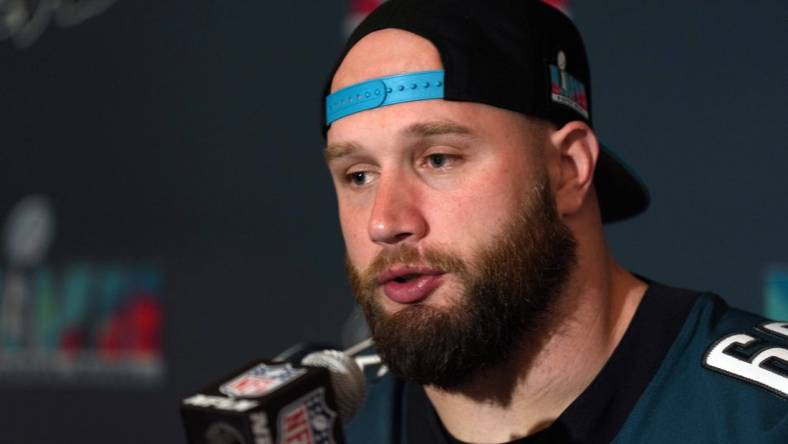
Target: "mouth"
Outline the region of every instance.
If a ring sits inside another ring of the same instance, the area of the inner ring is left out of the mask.
[[[384,285],[390,282],[405,283],[415,280],[422,276],[438,276],[446,273],[442,270],[427,267],[411,266],[398,266],[391,268],[379,275],[378,282],[379,285]]]
[[[428,297],[435,289],[441,285],[443,281],[442,277],[446,272],[442,270],[427,267],[411,266],[399,266],[391,268],[379,276],[378,283],[383,289],[384,294],[392,301],[402,304],[410,304],[422,301]]]
[[[400,283],[404,283],[412,280],[422,275],[415,273],[410,273],[405,275],[394,277],[393,281]]]

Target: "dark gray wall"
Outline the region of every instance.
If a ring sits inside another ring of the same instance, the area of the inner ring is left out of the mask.
[[[780,137],[788,130],[785,107],[788,96],[788,63],[781,55],[788,45],[788,3],[776,0],[747,2],[575,2],[577,21],[586,38],[594,79],[596,127],[601,137],[634,166],[651,188],[653,203],[649,213],[631,222],[611,226],[608,233],[618,257],[635,271],[674,284],[718,292],[734,304],[756,312],[762,309],[762,286],[766,269],[773,264],[788,263],[788,240],[785,233],[788,220],[788,178],[784,172],[788,162],[788,143]]]
[[[253,357],[273,355],[288,345],[305,340],[339,341],[339,323],[353,306],[341,267],[342,247],[329,177],[322,164],[318,126],[321,84],[340,46],[344,0],[302,2],[120,1],[105,14],[72,29],[50,28],[31,49],[16,52],[8,42],[0,42],[0,178],[0,218],[24,195],[40,191],[52,197],[60,223],[49,261],[62,264],[74,259],[156,261],[166,273],[166,338],[167,378],[160,386],[146,389],[95,387],[86,384],[49,388],[0,384],[0,441],[26,443],[182,443],[176,400]],[[609,227],[608,236],[620,260],[637,272],[669,283],[718,291],[738,306],[759,311],[763,272],[768,263],[788,263],[784,227],[788,217],[785,134],[787,10],[784,0],[739,2],[575,2],[575,18],[586,39],[593,71],[596,127],[602,138],[639,171],[652,190],[653,208],[639,219]]]

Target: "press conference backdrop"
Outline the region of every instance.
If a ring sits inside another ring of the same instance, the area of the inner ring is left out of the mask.
[[[354,307],[341,267],[343,254],[332,189],[320,152],[323,142],[318,130],[321,84],[340,47],[351,8],[361,12],[374,1],[252,2],[107,0],[55,1],[0,0],[0,125],[0,249],[0,443],[184,443],[177,400],[254,357],[272,356],[293,343],[310,340],[339,343],[341,323]],[[585,36],[592,65],[596,132],[650,184],[653,202],[648,214],[607,228],[617,258],[638,273],[668,283],[721,293],[735,306],[788,318],[788,224],[786,125],[786,1],[709,2],[574,2],[572,15]]]

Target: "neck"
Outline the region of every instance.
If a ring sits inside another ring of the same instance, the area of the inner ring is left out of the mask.
[[[578,239],[578,256],[580,260],[557,305],[553,325],[547,325],[540,337],[527,337],[515,357],[504,365],[477,375],[472,382],[458,390],[446,391],[427,385],[425,390],[447,430],[456,438],[466,442],[483,443],[503,442],[532,434],[548,426],[585,390],[602,368],[623,336],[646,289],[646,285],[621,267],[608,255],[604,242],[601,238],[596,242],[591,239]]]

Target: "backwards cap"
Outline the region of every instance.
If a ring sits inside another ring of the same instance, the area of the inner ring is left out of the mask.
[[[552,122],[560,127],[571,121],[580,120],[592,126],[590,70],[581,36],[571,20],[558,10],[537,0],[390,0],[373,11],[352,33],[325,87],[324,134],[332,122],[357,112],[414,100],[438,99],[481,103],[513,111]],[[440,54],[444,70],[407,73],[368,80],[330,93],[331,80],[348,51],[363,37],[375,31],[393,27],[416,34],[430,41]],[[603,222],[612,222],[632,217],[644,211],[649,205],[649,196],[645,185],[606,147],[602,145],[594,176]]]

